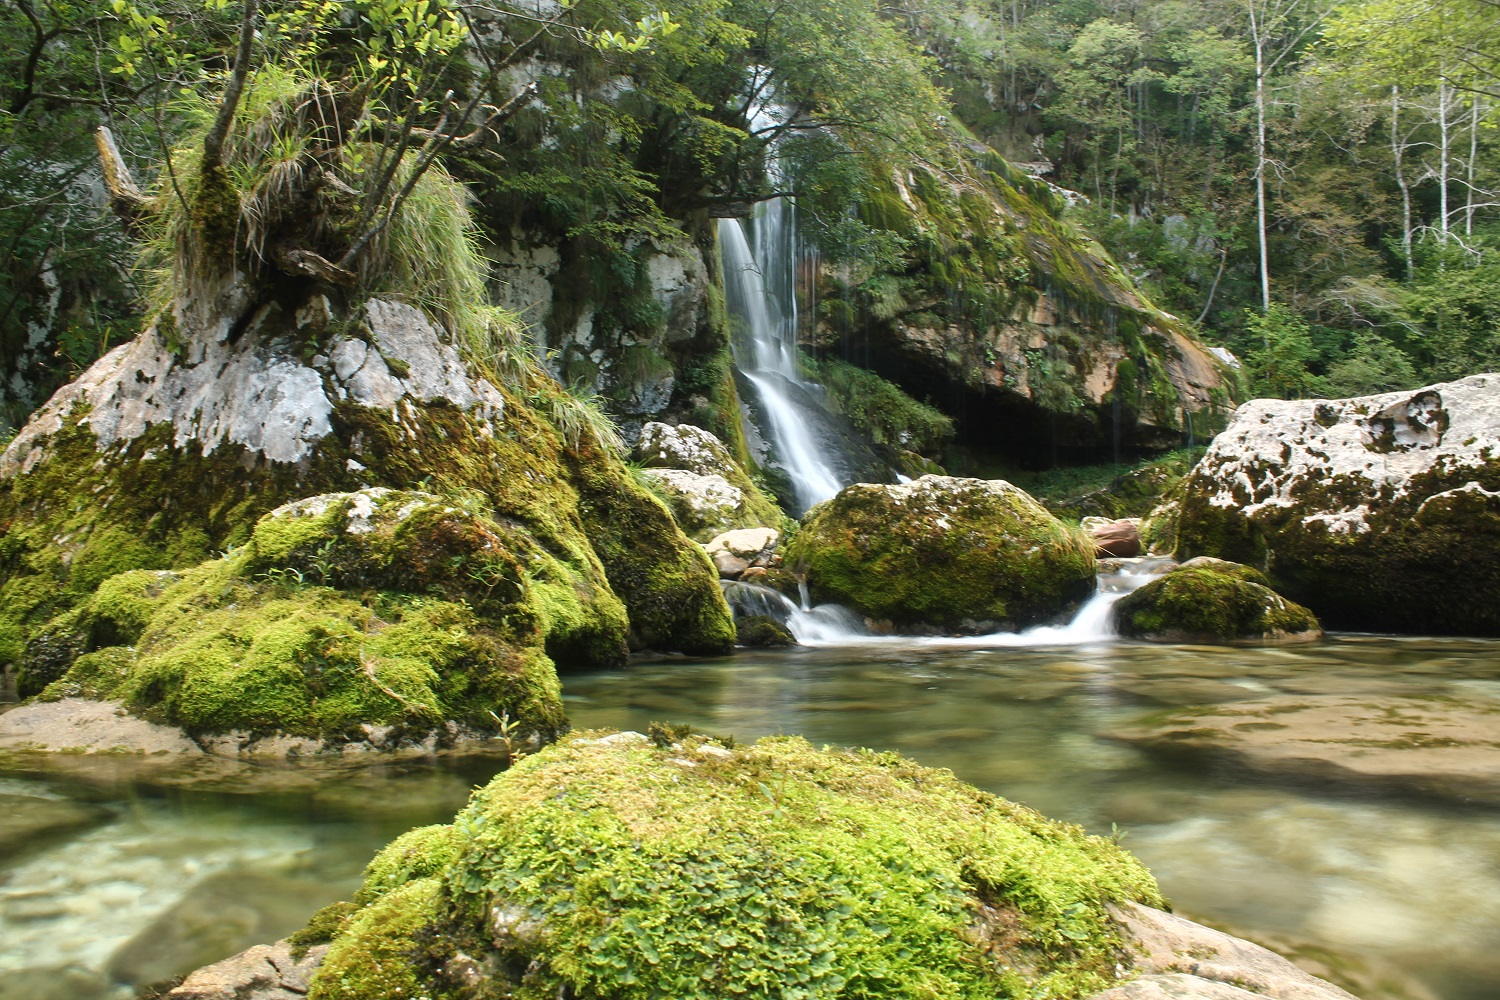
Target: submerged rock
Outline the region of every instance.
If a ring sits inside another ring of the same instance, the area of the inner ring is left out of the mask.
[[[1181,709],[1111,733],[1110,737],[1163,753],[1221,759],[1263,775],[1325,784],[1330,781],[1381,786],[1500,806],[1500,742],[1492,738],[1500,729],[1500,705],[1480,699],[1460,706],[1449,699],[1360,695],[1283,696],[1240,701],[1225,705]]]
[[[373,860],[354,902],[330,905],[291,940],[311,949],[300,970],[309,1000],[392,998],[585,995],[706,1000],[741,994],[900,998],[1049,996],[1061,999],[1191,996],[1349,1000],[1349,995],[1298,970],[1263,949],[1164,913],[1151,875],[1119,847],[890,754],[815,749],[799,738],[772,738],[741,748],[664,732],[654,740],[634,733],[577,735],[524,761],[480,791],[451,826],[426,827],[399,837]],[[177,1000],[271,1000],[296,954],[285,941],[197,973],[172,995]],[[1129,992],[1135,983],[1176,988],[1186,983],[1204,992]]]
[[[1221,561],[1198,558],[1176,567],[1122,598],[1111,610],[1116,627],[1123,636],[1173,643],[1279,644],[1316,640],[1324,634],[1315,615],[1302,606],[1287,600],[1265,585],[1265,578],[1255,569]]]
[[[1258,400],[1245,404],[1163,509],[1152,516],[1152,544],[1174,547],[1180,556],[1211,555],[1263,567],[1280,591],[1314,609],[1331,627],[1360,630],[1500,635],[1500,374],[1484,374],[1418,390],[1331,401]]]
[[[928,476],[900,485],[855,484],[812,511],[784,554],[788,566],[804,573],[814,600],[845,604],[874,619],[887,620],[897,628],[981,632],[1003,627],[1019,628],[1058,617],[1079,604],[1093,589],[1094,577],[1093,544],[1081,533],[1055,518],[1026,493],[1008,482]]]

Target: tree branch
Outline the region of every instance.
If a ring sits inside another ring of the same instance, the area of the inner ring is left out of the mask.
[[[223,147],[226,140],[249,73],[255,30],[255,20],[259,4],[257,0],[245,0],[245,7],[240,27],[234,65],[215,119],[204,139],[201,169],[205,172],[221,167],[223,160]]]

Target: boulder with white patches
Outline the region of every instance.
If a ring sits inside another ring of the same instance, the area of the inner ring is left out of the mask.
[[[1245,404],[1171,499],[1152,521],[1170,520],[1179,556],[1213,555],[1262,567],[1285,595],[1311,607],[1333,628],[1425,633],[1500,634],[1500,374],[1485,374],[1415,390],[1341,400],[1258,400]]]

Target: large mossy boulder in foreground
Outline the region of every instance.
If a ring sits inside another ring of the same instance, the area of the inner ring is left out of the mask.
[[[1056,618],[1081,602],[1093,590],[1094,546],[1082,533],[1058,520],[1022,490],[1006,482],[929,475],[900,485],[855,484],[811,511],[785,553],[786,564],[805,574],[814,599],[848,605],[866,616],[891,623],[896,628],[975,632],[1022,627]]]
[[[1483,374],[1418,390],[1333,401],[1258,400],[1245,404],[1166,505],[1153,514],[1148,532],[1159,547],[1175,547],[1179,557],[1210,555],[1262,567],[1281,593],[1312,608],[1332,628],[1380,631],[1500,635],[1500,374]]]
[[[380,728],[385,746],[424,740],[433,732],[490,731],[502,716],[526,733],[549,738],[565,727],[553,659],[575,666],[617,666],[627,656],[627,612],[594,568],[572,566],[545,551],[529,534],[497,519],[476,495],[445,498],[426,493],[374,489],[304,499],[262,517],[246,544],[227,555],[178,572],[134,571],[112,577],[75,608],[49,623],[29,645],[20,680],[31,691],[52,679],[43,696],[118,701],[137,714],[202,736],[226,733],[297,736],[335,743],[371,739],[372,726]]]
[[[1112,610],[1116,630],[1123,636],[1173,643],[1280,644],[1315,640],[1324,634],[1316,616],[1303,606],[1287,600],[1270,588],[1264,576],[1252,568],[1220,560],[1200,558],[1172,569],[1119,600]]]
[[[1139,863],[1115,845],[890,754],[815,749],[800,738],[774,738],[736,749],[694,736],[675,743],[624,733],[574,737],[524,760],[478,793],[450,826],[418,829],[395,841],[372,862],[354,903],[327,910],[301,939],[333,938],[308,994],[311,1000],[392,1000],[403,997],[590,997],[713,1000],[734,996],[932,998],[1081,997],[1113,983],[1129,963],[1126,938],[1111,907],[1133,901],[1161,904],[1154,880]]]

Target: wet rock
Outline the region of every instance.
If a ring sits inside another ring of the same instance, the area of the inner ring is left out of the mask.
[[[1362,783],[1492,805],[1500,804],[1500,723],[1500,704],[1485,702],[1462,704],[1440,698],[1325,695],[1300,697],[1278,696],[1173,712],[1144,724],[1117,729],[1108,736],[1157,752],[1218,758],[1271,777],[1312,782]]]
[[[1315,616],[1305,608],[1282,597],[1268,587],[1247,577],[1260,577],[1256,570],[1227,564],[1223,567],[1191,566],[1184,564],[1145,584],[1116,603],[1111,612],[1117,629],[1123,636],[1172,643],[1282,644],[1316,640],[1324,634]]]
[[[314,946],[299,958],[286,940],[271,945],[258,945],[221,962],[202,968],[188,976],[183,983],[165,995],[165,1000],[305,1000],[311,976],[321,964],[328,950],[326,945]]]
[[[202,750],[179,729],[154,723],[132,715],[119,703],[78,698],[64,698],[56,701],[27,703],[0,715],[0,749],[19,750],[37,749],[86,753],[181,754],[202,754]]]
[[[1008,482],[928,476],[900,485],[855,484],[812,510],[785,553],[787,567],[804,573],[814,600],[848,605],[873,620],[888,621],[903,632],[921,630],[987,632],[1003,627],[1019,628],[1056,618],[1078,605],[1094,588],[1093,545],[1081,533],[1057,520],[1026,493]]]
[[[770,648],[787,647],[796,645],[795,638],[785,625],[768,616],[762,615],[753,615],[736,618],[738,645],[754,648]]]
[[[1211,555],[1265,567],[1279,591],[1315,610],[1331,627],[1366,631],[1500,635],[1500,374],[1483,374],[1418,390],[1338,400],[1258,400],[1245,404],[1165,506],[1152,514],[1151,537],[1173,543],[1179,556]],[[1454,600],[1454,581],[1461,581],[1463,600]]]
[[[1135,948],[1138,978],[1095,995],[1091,1000],[1355,1000],[1353,995],[1298,968],[1286,959],[1258,945],[1145,905],[1127,903],[1114,908]]]
[[[1102,518],[1085,518],[1082,525],[1096,545],[1096,558],[1132,558],[1141,555],[1142,551],[1139,532],[1140,519],[1136,518],[1113,520]]]

